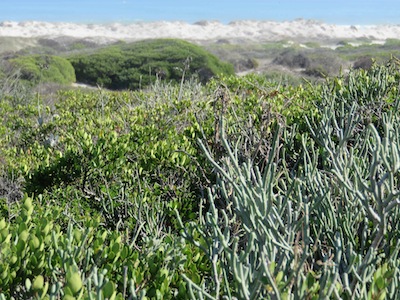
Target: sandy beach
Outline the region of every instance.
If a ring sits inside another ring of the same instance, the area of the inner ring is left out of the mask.
[[[0,23],[0,36],[7,37],[55,37],[66,36],[78,38],[91,38],[106,42],[117,40],[132,41],[153,38],[177,38],[194,41],[226,40],[237,41],[244,40],[254,42],[278,41],[288,39],[299,41],[316,41],[348,39],[365,39],[379,42],[388,39],[400,39],[400,25],[340,25],[328,24],[311,20],[297,19],[292,21],[279,22],[273,21],[237,21],[224,24],[217,21],[203,21],[194,23],[161,21],[157,22],[140,22],[128,24],[115,23],[107,24],[93,24],[57,23],[34,21],[21,22],[5,21]]]

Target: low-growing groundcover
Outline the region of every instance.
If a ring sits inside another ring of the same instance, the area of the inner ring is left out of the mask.
[[[232,65],[223,62],[213,55],[209,53],[199,46],[190,43],[182,40],[170,39],[158,39],[154,40],[147,40],[138,42],[107,47],[90,54],[79,54],[68,58],[74,67],[78,81],[84,83],[96,86],[97,85],[113,90],[130,89],[137,89],[148,85],[158,79],[176,82],[180,82],[182,78],[186,79],[195,76],[202,82],[206,82],[213,76],[224,74],[225,75],[233,74],[234,70]]]
[[[400,163],[399,68],[395,61],[386,66],[374,66],[369,70],[351,71],[349,75],[329,79],[322,85],[285,87],[255,75],[239,78],[234,76],[215,78],[205,85],[193,81],[178,85],[157,82],[145,90],[126,92],[61,91],[53,108],[43,107],[27,94],[16,102],[13,95],[2,91],[0,107],[4,119],[0,125],[1,143],[0,294],[3,299],[239,299],[399,299],[399,177]]]

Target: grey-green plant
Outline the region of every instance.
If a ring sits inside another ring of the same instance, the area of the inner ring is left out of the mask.
[[[398,127],[400,123],[398,114],[382,113],[380,128],[371,124],[362,125],[356,102],[351,105],[342,105],[342,109],[325,108],[320,121],[311,124],[311,132],[326,154],[325,159],[330,172],[332,187],[336,188],[338,201],[336,205],[340,208],[341,214],[337,215],[337,224],[334,229],[342,228],[341,242],[345,251],[345,255],[340,263],[340,268],[345,271],[340,273],[342,287],[348,296],[359,298],[367,298],[371,291],[369,287],[380,267],[390,267],[385,279],[385,289],[380,293],[387,295],[391,298],[399,296],[395,288],[398,284],[399,264],[398,258],[400,246],[397,242],[398,236],[400,193],[398,189],[400,165],[399,157],[400,153],[400,133]]]
[[[267,164],[263,172],[250,161],[239,163],[237,147],[229,145],[222,130],[221,139],[227,155],[222,166],[215,161],[200,140],[200,145],[220,176],[217,186],[209,190],[209,211],[200,219],[201,226],[196,226],[194,231],[185,230],[184,235],[207,254],[212,265],[213,277],[201,285],[196,284],[187,279],[192,299],[258,299],[269,296],[278,299],[288,294],[304,296],[307,290],[304,270],[310,250],[311,241],[309,220],[310,204],[307,198],[301,199],[302,181],[297,179],[284,186],[280,186],[283,174],[278,168],[276,161],[278,150],[278,134],[276,134],[271,146]],[[197,240],[191,232],[200,232],[201,240]]]
[[[208,190],[208,198],[203,207],[209,207],[200,217],[198,224],[185,225],[181,222],[184,237],[189,240],[207,256],[212,267],[212,275],[198,284],[185,277],[192,299],[379,299],[400,297],[398,289],[400,263],[399,256],[400,192],[398,188],[400,168],[400,118],[396,110],[391,110],[389,103],[398,108],[398,103],[393,101],[393,77],[376,69],[368,73],[351,74],[346,87],[341,90],[339,81],[331,92],[320,93],[324,99],[315,102],[319,110],[317,117],[308,119],[309,132],[302,133],[300,154],[294,167],[284,161],[284,151],[298,133],[292,128],[274,128],[276,134],[270,144],[270,149],[263,172],[252,160],[244,161],[239,152],[240,141],[227,141],[223,124],[220,136],[225,155],[222,159],[215,159],[203,141],[197,141],[214,168],[218,179],[215,185]],[[365,113],[372,103],[380,103],[380,112],[373,117],[366,117]],[[383,90],[377,91],[373,82],[379,82]],[[363,84],[356,83],[357,76],[364,80]]]

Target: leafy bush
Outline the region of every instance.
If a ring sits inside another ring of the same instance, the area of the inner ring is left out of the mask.
[[[154,299],[185,299],[187,293],[185,283],[178,273],[184,270],[188,277],[198,283],[202,275],[208,271],[207,264],[203,255],[180,237],[176,237],[169,234],[153,234],[151,227],[155,221],[151,219],[140,219],[139,233],[149,236],[139,245],[135,239],[135,235],[131,236],[119,232],[104,230],[97,219],[86,216],[84,227],[74,226],[72,222],[63,227],[54,222],[54,216],[65,213],[57,207],[43,207],[42,196],[35,199],[26,197],[14,209],[18,217],[11,221],[0,217],[0,257],[0,299],[87,299],[136,299],[146,297]]]
[[[68,60],[57,56],[43,55],[31,55],[29,56],[22,56],[14,58],[9,61],[17,68],[21,69],[21,78],[26,81],[30,82],[31,84],[35,84],[49,82],[64,84],[70,84],[76,81],[74,69]]]
[[[84,83],[103,86],[110,89],[135,89],[146,86],[155,81],[157,78],[169,81],[178,82],[183,78],[189,78],[195,76],[202,82],[208,81],[211,77],[221,74],[233,74],[233,68],[231,65],[224,63],[200,47],[185,41],[168,39],[162,39],[158,40],[148,40],[125,45],[121,45],[108,47],[88,55],[79,55],[70,57],[70,60],[75,69],[77,80]]]

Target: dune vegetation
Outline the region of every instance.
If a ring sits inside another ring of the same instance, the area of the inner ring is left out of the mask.
[[[128,89],[135,89],[146,86],[155,78],[179,83],[182,77],[189,77],[196,76],[199,81],[204,83],[217,74],[232,75],[234,72],[233,66],[227,63],[221,62],[218,58],[206,51],[201,47],[182,40],[168,39],[157,39],[141,41],[129,44],[124,44],[107,47],[90,54],[82,54],[74,55],[69,58],[74,68],[78,81],[95,86],[98,85],[106,88],[115,90]]]
[[[11,69],[0,77],[0,112],[3,117],[0,126],[0,271],[0,299],[394,299],[399,298],[400,240],[400,130],[399,96],[400,64],[397,59],[344,73],[314,83],[299,80],[294,86],[263,74],[233,75],[231,67],[185,42],[162,40],[129,45],[121,45],[63,58],[62,63],[70,61],[78,81],[101,86],[96,89],[75,89],[65,85],[49,96],[27,83],[23,66],[36,75],[38,57],[14,58],[13,62],[22,64],[20,70]],[[141,49],[147,49],[150,58],[147,62]],[[176,60],[172,49],[181,47]],[[38,80],[44,82],[44,70]],[[72,83],[75,78],[64,75]],[[123,76],[124,65],[129,72]]]
[[[31,55],[20,56],[10,59],[9,62],[11,70],[20,70],[20,79],[32,85],[36,85],[42,82],[51,83],[70,84],[76,81],[75,70],[69,61],[62,57],[51,55],[42,55],[37,54]]]

